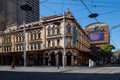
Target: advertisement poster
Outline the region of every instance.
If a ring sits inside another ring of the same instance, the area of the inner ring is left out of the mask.
[[[97,41],[104,40],[104,33],[94,33],[96,34],[91,34],[89,35],[90,39],[90,41]]]

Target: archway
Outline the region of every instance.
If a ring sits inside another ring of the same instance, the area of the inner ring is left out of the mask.
[[[37,57],[37,65],[43,65],[43,54],[38,54]]]
[[[45,53],[45,65],[48,65],[48,61],[49,57],[48,53]]]
[[[67,65],[71,65],[71,56],[72,56],[70,52],[68,52],[67,55]]]
[[[53,52],[50,54],[51,60],[50,62],[52,66],[54,66],[56,62],[55,55],[55,53]]]
[[[59,57],[59,65],[62,65],[62,52],[60,52],[58,53]]]

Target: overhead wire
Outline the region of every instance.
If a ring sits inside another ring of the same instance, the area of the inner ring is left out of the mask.
[[[59,5],[63,4],[68,5],[80,6],[80,4],[75,4],[71,3],[59,2],[45,2],[43,3],[55,4],[61,4]],[[82,5],[81,4],[81,6],[82,6]]]
[[[43,0],[45,1],[41,1],[40,3],[43,3],[49,0]]]
[[[82,2],[80,3],[84,3],[83,4],[89,12],[90,14],[94,14],[92,12],[83,1],[84,0],[79,0]],[[97,18],[95,17],[94,19],[98,22]]]
[[[48,9],[50,11],[56,14],[61,14],[52,9],[43,4],[42,3],[43,7],[44,7]]]
[[[99,3],[110,4],[119,4],[120,6],[120,3],[116,2],[112,2],[102,1],[97,1],[99,0],[96,1],[94,0],[95,3]],[[84,0],[86,1],[91,3],[91,0]],[[80,1],[78,0],[71,0],[74,1]]]
[[[120,3],[116,2],[112,2],[102,1],[95,1],[93,2],[99,3],[110,4],[120,4]],[[86,0],[88,2],[92,2],[90,0]]]
[[[85,3],[82,1],[84,0],[80,0],[81,2],[82,4],[83,2],[83,4],[89,12],[89,13],[93,14],[92,13]]]
[[[89,6],[101,8],[111,8],[116,9],[120,9],[120,5],[117,6],[119,7],[115,7],[115,4],[114,6],[108,5],[110,6],[102,5],[95,5],[90,4],[86,5]],[[80,4],[75,4],[67,3],[55,2],[45,2],[43,3],[55,4],[59,4],[70,5],[79,6],[83,6]]]
[[[113,10],[113,11],[101,13],[98,15],[100,16],[112,13],[117,12],[119,12],[120,10]],[[89,18],[87,16],[85,17],[77,18],[80,19],[84,19]]]
[[[64,0],[62,0],[63,4],[62,2],[61,13],[63,12]]]
[[[116,44],[112,38],[111,36],[111,40],[113,43],[117,48],[117,50],[118,48],[119,50],[118,45],[116,45]]]

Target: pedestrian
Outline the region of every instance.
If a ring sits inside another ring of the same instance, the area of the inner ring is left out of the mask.
[[[14,69],[15,71],[15,63],[13,61],[11,65],[11,70]]]
[[[75,59],[75,66],[77,66],[77,61]]]

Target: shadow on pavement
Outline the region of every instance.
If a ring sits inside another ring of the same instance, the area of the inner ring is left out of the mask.
[[[91,73],[69,73],[55,72],[21,72],[7,71],[0,71],[0,80],[120,80],[120,73],[110,74],[104,73],[106,74],[101,73],[103,74],[99,73],[101,74]]]
[[[108,63],[110,64],[103,65],[102,67],[120,67],[120,64],[112,63]]]

